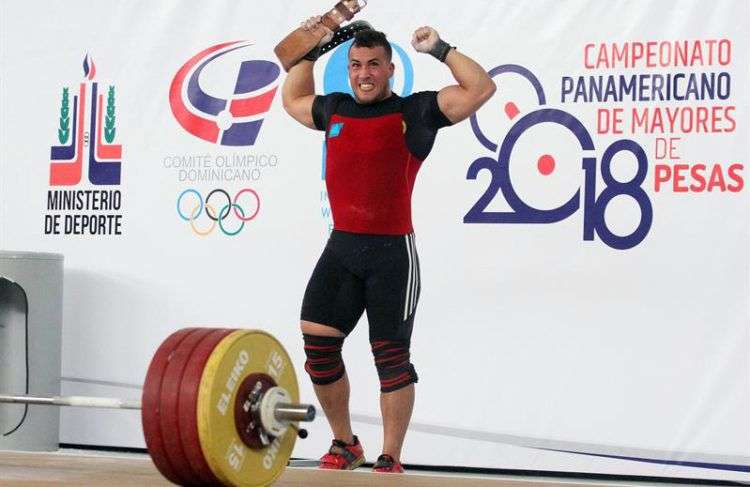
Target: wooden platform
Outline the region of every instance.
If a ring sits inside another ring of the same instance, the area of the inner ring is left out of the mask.
[[[29,453],[0,451],[0,486],[94,486],[121,487],[172,486],[159,474],[148,455],[110,456],[104,454],[52,453]],[[608,482],[561,480],[550,480],[481,476],[466,476],[417,472],[405,474],[375,474],[366,469],[354,471],[324,471],[313,468],[289,467],[273,487],[432,487],[553,487],[557,486],[574,487],[595,487],[634,485],[620,482]]]

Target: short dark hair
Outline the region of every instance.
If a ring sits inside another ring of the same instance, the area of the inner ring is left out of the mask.
[[[372,29],[364,29],[366,30],[361,30],[355,33],[353,45],[351,46],[373,48],[379,46],[383,46],[388,61],[390,61],[392,57],[392,49],[390,44],[386,37],[385,33]]]

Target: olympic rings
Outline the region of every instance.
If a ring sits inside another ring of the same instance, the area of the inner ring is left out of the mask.
[[[245,221],[250,221],[256,217],[260,209],[260,200],[258,194],[253,190],[249,188],[246,188],[239,191],[235,197],[234,202],[235,209],[235,213],[240,220]],[[255,198],[257,203],[255,212],[250,216],[244,219],[244,211],[242,216],[236,213],[239,206],[237,206],[237,202],[240,196],[247,192],[251,193]]]
[[[223,234],[230,236],[236,236],[243,230],[246,223],[256,218],[260,210],[260,198],[256,191],[250,188],[241,189],[232,199],[224,189],[217,188],[209,192],[205,200],[197,190],[190,188],[181,192],[177,199],[176,207],[178,215],[183,221],[188,221],[194,233],[200,236],[210,235],[218,225]],[[252,195],[255,199],[255,210],[248,215],[245,210],[238,202],[241,196],[246,193]],[[197,201],[190,211],[189,217],[185,215],[182,208],[183,198],[192,193]],[[228,230],[224,222],[232,211],[241,224],[236,230]],[[220,210],[217,214],[215,207],[209,201],[213,195],[223,195],[226,199],[226,203],[219,206]],[[205,229],[199,229],[194,222],[203,214],[204,210],[211,223]]]
[[[231,199],[229,195],[225,190],[221,189],[215,189],[210,192],[206,198],[205,203],[207,205],[211,197],[217,192],[223,194],[226,198],[229,203],[227,204],[231,204]],[[220,219],[212,215],[209,211],[207,206],[206,210],[206,213],[209,218],[214,221],[218,221],[216,220]],[[228,215],[224,214],[223,209],[220,215],[222,221]]]
[[[196,228],[194,224],[195,220],[198,214],[197,210],[198,210],[199,206],[196,206],[191,213],[190,225],[192,229],[197,235],[201,236],[205,236],[211,233],[214,229],[216,225],[216,220],[213,220],[208,230],[201,231]],[[208,208],[214,209],[210,205],[206,205],[207,209]]]
[[[226,209],[228,214],[230,207],[235,208],[235,214],[238,208],[243,215],[239,219],[243,221],[240,226],[237,230],[233,232],[229,232],[224,228],[223,223],[223,218],[219,220],[219,225],[221,229],[225,234],[230,236],[234,236],[241,232],[244,227],[246,222],[244,219],[244,210],[238,205],[234,203],[227,205],[222,209],[221,214],[224,214],[224,210]]]

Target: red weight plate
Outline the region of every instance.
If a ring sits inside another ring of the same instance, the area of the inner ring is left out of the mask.
[[[206,461],[200,442],[197,424],[197,404],[199,388],[204,367],[209,357],[219,342],[235,330],[229,329],[216,329],[204,338],[194,350],[184,372],[180,388],[180,394],[178,402],[178,416],[180,437],[184,451],[193,469],[197,474],[199,479],[206,485],[218,485],[222,482],[216,477]]]
[[[197,328],[187,328],[175,332],[163,341],[154,355],[149,366],[144,383],[142,398],[142,408],[141,412],[143,429],[146,445],[155,465],[162,475],[172,482],[178,484],[184,483],[184,479],[177,473],[169,460],[164,447],[164,441],[160,425],[161,408],[160,401],[160,393],[163,375],[169,361],[169,357],[175,348],[188,336],[194,332]]]
[[[180,438],[178,418],[178,403],[181,392],[181,384],[184,372],[190,360],[192,353],[201,340],[211,333],[214,329],[204,328],[199,328],[183,340],[174,350],[170,356],[163,377],[160,394],[161,411],[160,422],[165,451],[170,462],[176,472],[185,479],[182,485],[194,485],[198,483],[198,475],[193,469],[185,454]]]

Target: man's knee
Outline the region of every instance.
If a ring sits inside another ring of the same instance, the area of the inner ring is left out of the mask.
[[[380,382],[381,388],[381,392],[393,392],[418,381],[418,377],[414,368],[410,361],[409,343],[405,342],[384,340],[371,341],[371,345]]]
[[[321,336],[344,337],[345,335],[342,331],[335,327],[309,321],[301,320],[300,324],[300,328],[303,334]]]
[[[337,381],[344,375],[345,369],[341,354],[344,338],[343,336],[325,336],[303,333],[304,344],[304,348],[307,359],[305,363],[305,370],[310,376],[313,383],[317,385],[326,385]]]

